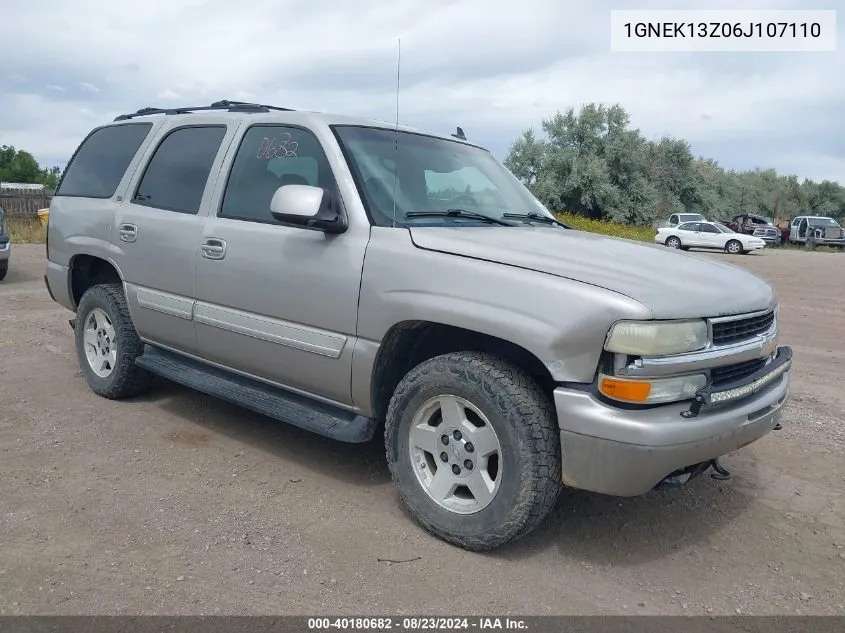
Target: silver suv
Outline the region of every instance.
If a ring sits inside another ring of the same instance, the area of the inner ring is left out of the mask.
[[[718,464],[716,459],[777,429],[788,390],[791,349],[777,346],[778,304],[772,287],[747,271],[686,253],[580,232],[563,225],[487,151],[456,135],[436,135],[381,122],[227,101],[197,108],[140,110],[93,130],[73,155],[51,204],[45,281],[54,300],[71,311],[79,360],[90,389],[107,398],[126,398],[145,390],[155,374],[338,441],[364,443],[383,431],[387,461],[401,499],[421,525],[442,539],[473,551],[493,548],[527,534],[549,514],[563,485],[616,496],[642,495],[660,484],[680,484]]]
[[[11,251],[11,241],[8,229],[5,213],[1,207],[0,210],[0,282],[6,277],[8,270]]]

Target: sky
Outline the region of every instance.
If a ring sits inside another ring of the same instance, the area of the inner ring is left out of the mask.
[[[688,139],[695,154],[717,159],[724,167],[738,169],[771,168],[803,178],[845,180],[845,0],[697,0],[281,0],[151,0],[130,4],[109,0],[2,0],[3,42],[0,52],[0,143],[30,151],[42,166],[63,165],[87,132],[120,114],[146,107],[201,105],[225,98],[394,121],[396,117],[398,42],[401,38],[399,122],[442,133],[461,125],[470,140],[487,147],[501,160],[522,131],[559,112],[590,102],[621,105],[631,114],[631,125],[651,140],[666,135]],[[839,9],[837,53],[638,53],[610,51],[610,9]]]

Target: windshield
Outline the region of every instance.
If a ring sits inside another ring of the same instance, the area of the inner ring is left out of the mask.
[[[480,219],[470,217],[472,213],[500,219],[507,213],[552,215],[530,192],[527,188],[487,151],[474,146],[419,134],[367,127],[349,126],[335,126],[334,130],[347,157],[371,218],[377,225],[390,226],[395,222],[405,225],[440,224],[478,224]],[[464,216],[434,217],[419,212],[444,212],[455,209],[471,212]]]
[[[735,233],[735,231],[734,231],[725,225],[720,223],[713,223],[713,225],[719,229],[722,233]]]
[[[679,214],[679,218],[680,222],[701,221],[705,220],[704,216],[697,214]]]
[[[831,218],[817,217],[808,218],[808,223],[813,226],[828,227],[837,227],[839,226],[837,222]]]

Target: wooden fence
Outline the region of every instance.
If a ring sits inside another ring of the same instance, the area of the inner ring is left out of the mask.
[[[0,208],[6,213],[7,217],[33,216],[41,209],[48,208],[53,194],[47,190],[41,191],[17,190],[12,190],[0,190]]]

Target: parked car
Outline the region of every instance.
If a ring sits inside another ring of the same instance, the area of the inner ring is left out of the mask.
[[[745,213],[735,216],[726,226],[737,232],[758,237],[764,241],[767,245],[773,246],[777,246],[781,244],[781,230],[777,228],[774,224],[764,217],[757,215]]]
[[[440,538],[470,550],[490,549],[528,534],[551,512],[563,485],[616,496],[638,496],[660,485],[679,485],[719,464],[715,459],[754,442],[778,426],[789,391],[790,347],[778,345],[778,300],[771,285],[742,267],[725,274],[725,264],[565,227],[487,150],[464,139],[371,120],[233,102],[193,108],[139,110],[92,130],[73,154],[50,205],[45,283],[52,298],[70,311],[78,362],[89,388],[106,399],[128,398],[148,389],[155,374],[340,442],[365,442],[382,432],[388,466],[402,501],[419,524]]]
[[[765,248],[765,242],[761,238],[736,232],[723,224],[715,222],[687,222],[674,228],[668,227],[659,228],[654,240],[657,244],[663,244],[670,248],[681,249],[697,248],[721,250],[733,254],[742,254]]]
[[[9,263],[11,252],[11,241],[5,213],[0,207],[0,281],[4,280],[8,272]]]
[[[789,241],[793,243],[807,243],[808,236],[812,236],[814,242],[819,245],[837,246],[845,247],[845,231],[837,221],[830,217],[818,216],[797,216],[791,220]]]
[[[703,215],[696,213],[678,213],[670,215],[670,216],[665,226],[672,228],[687,222],[703,222],[707,221]]]

